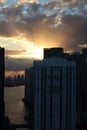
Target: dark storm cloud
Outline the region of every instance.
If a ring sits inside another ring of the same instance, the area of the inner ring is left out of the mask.
[[[11,58],[7,57],[5,59],[5,70],[8,71],[23,71],[26,69],[24,68],[29,68],[32,64],[32,59],[28,59],[18,58],[19,59],[15,58]]]

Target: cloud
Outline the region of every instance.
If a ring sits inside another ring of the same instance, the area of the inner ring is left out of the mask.
[[[29,41],[33,42],[36,46],[37,45],[44,47],[61,46],[63,46],[66,50],[69,49],[75,49],[79,48],[79,44],[82,44],[82,42],[87,40],[86,36],[87,34],[87,8],[86,1],[84,0],[85,1],[77,0],[79,1],[73,0],[67,0],[62,2],[58,1],[53,1],[42,4],[37,1],[32,1],[28,3],[28,1],[21,1],[24,3],[11,6],[3,7],[0,11],[0,18],[2,15],[3,19],[3,21],[1,18],[0,23],[0,36],[7,37],[13,37],[17,38],[18,35],[23,35],[22,37]]]
[[[38,2],[38,0],[19,0],[18,3],[19,4],[31,3]]]
[[[0,3],[3,3],[4,1],[5,0],[0,0]]]
[[[5,53],[5,55],[10,56],[11,56],[14,55],[12,56],[16,55],[20,55],[26,53],[26,50],[6,50]]]
[[[67,15],[63,16],[61,20],[62,23],[59,28],[58,26],[57,29],[54,25],[55,15],[51,16],[41,15],[40,16],[32,18],[33,19],[28,18],[24,18],[21,20],[26,22],[26,24],[22,23],[19,25],[17,25],[19,30],[25,33],[26,31],[26,37],[28,40],[32,40],[32,41],[40,46],[46,47],[59,46],[64,46],[66,50],[67,49],[77,49],[80,43],[84,42],[84,40],[87,40],[86,35],[87,37],[87,18],[79,15]]]
[[[24,75],[24,71],[5,71],[5,77],[9,77],[9,76],[13,77],[17,75]]]
[[[87,19],[86,17],[78,16],[80,15],[76,15],[70,16],[72,15],[66,15],[68,16],[64,16],[62,20],[63,24],[62,22],[62,28],[61,26],[60,32],[61,36],[63,34],[65,35],[64,38],[65,36],[63,44],[64,44],[64,41],[66,45],[64,46],[68,49],[72,49],[70,48],[74,49],[78,49],[79,45],[83,43],[86,43],[87,39],[86,35],[87,37]]]
[[[32,62],[32,59],[28,59],[18,58],[19,59],[15,58],[6,57],[5,60],[5,70],[8,71],[23,71],[26,69],[24,68],[29,68],[32,64],[33,60]]]
[[[17,31],[16,30],[14,25],[13,27],[13,24],[8,22],[4,20],[2,21],[0,21],[0,36],[7,37],[12,37],[16,35],[17,35]]]

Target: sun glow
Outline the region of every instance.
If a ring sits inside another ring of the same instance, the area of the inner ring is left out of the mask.
[[[43,57],[43,52],[42,48],[37,48],[39,49],[36,49],[34,54],[38,59],[42,59]]]
[[[14,58],[23,58],[38,59],[43,59],[43,48],[40,47],[35,44],[35,43],[27,41],[26,39],[22,37],[12,38],[4,38],[0,37],[0,43],[1,41],[0,45],[6,48],[4,49],[6,50],[10,50],[10,54],[8,53],[6,53],[6,55]]]
[[[43,48],[38,47],[33,45],[32,44],[30,48],[29,46],[29,49],[27,51],[28,57],[30,55],[32,58],[41,59],[43,58]]]

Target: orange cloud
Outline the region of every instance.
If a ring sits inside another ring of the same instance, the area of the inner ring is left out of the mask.
[[[5,0],[0,0],[0,3],[3,3],[4,1]]]
[[[5,71],[5,77],[12,76],[10,77],[14,77],[16,75],[24,75],[24,71]]]
[[[38,2],[38,0],[19,0],[18,3],[18,4],[31,3]]]

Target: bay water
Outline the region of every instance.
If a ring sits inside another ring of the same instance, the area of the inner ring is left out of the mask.
[[[22,102],[22,98],[24,98],[24,86],[20,86],[18,87],[5,87],[4,89],[4,93],[5,107],[5,115],[8,116],[12,124],[25,124],[26,122],[25,123],[25,118],[28,114],[28,111],[23,101]],[[29,128],[24,129],[26,128],[21,128],[18,130],[29,130]]]

